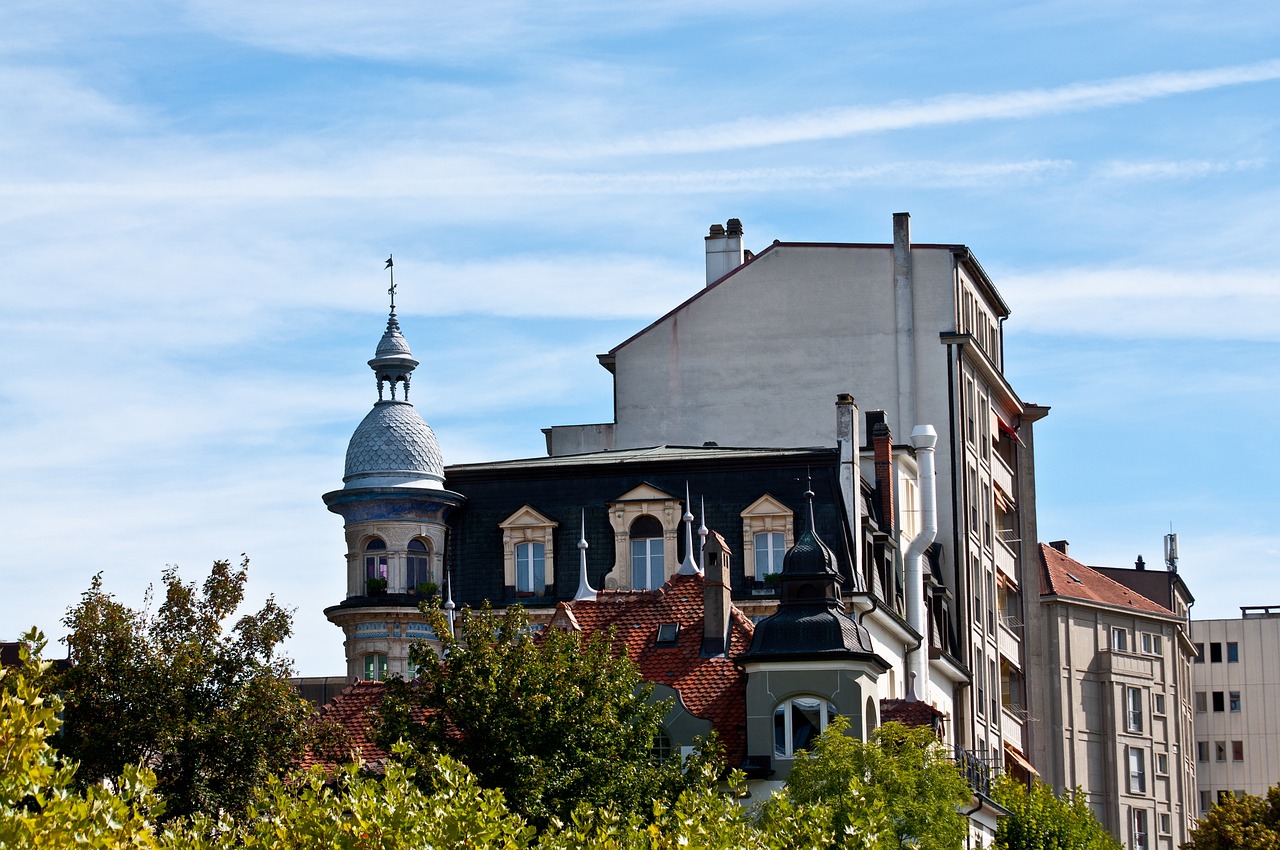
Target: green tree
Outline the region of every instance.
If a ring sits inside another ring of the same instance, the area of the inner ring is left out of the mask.
[[[1238,799],[1233,796],[1220,800],[1199,822],[1191,834],[1191,839],[1184,847],[1190,850],[1280,850],[1280,786],[1272,786],[1264,797],[1245,795]]]
[[[423,607],[442,643],[440,656],[423,643],[411,650],[420,675],[417,683],[390,682],[377,735],[383,747],[403,738],[421,758],[444,753],[466,764],[484,787],[502,790],[511,809],[541,827],[554,817],[566,820],[579,802],[595,807],[615,806],[622,815],[650,809],[653,800],[674,800],[692,781],[678,758],[659,760],[652,755],[652,742],[669,705],[651,700],[652,687],[644,684],[634,663],[614,650],[611,634],[598,633],[583,641],[577,633],[552,629],[534,637],[523,609],[514,605],[501,618],[488,608],[462,612],[455,638],[440,612]]]
[[[62,759],[48,742],[60,726],[61,699],[44,691],[49,665],[38,657],[44,646],[44,636],[33,630],[25,636],[20,667],[0,670],[0,848],[150,848],[156,846],[147,815],[160,807],[150,789],[155,778],[146,770],[130,766],[112,784],[116,791],[95,784],[81,792],[74,785],[75,764]]]
[[[1001,818],[997,829],[996,846],[1002,850],[1120,850],[1121,845],[1105,829],[1095,816],[1079,788],[1062,797],[1056,796],[1050,787],[1036,779],[1030,787],[1007,776],[1001,776],[993,787],[993,798],[1011,813]]]
[[[58,680],[66,699],[65,728],[57,747],[81,765],[78,778],[84,786],[121,773],[127,765],[141,764],[155,771],[167,818],[222,809],[242,812],[256,786],[295,763],[305,746],[312,707],[295,694],[287,681],[291,665],[277,651],[291,629],[291,614],[270,598],[259,611],[241,617],[229,630],[226,623],[243,601],[248,559],[236,570],[226,561],[217,561],[201,587],[182,582],[174,566],[163,573],[163,600],[154,614],[131,609],[103,590],[100,574],[64,619],[72,667]]]
[[[819,737],[808,757],[797,756],[787,782],[787,791],[799,805],[823,803],[833,808],[833,829],[841,847],[881,847],[891,850],[910,847],[926,850],[950,850],[961,845],[967,833],[967,821],[961,810],[972,798],[966,780],[929,729],[890,722],[878,728],[866,742],[847,735],[847,720],[837,717]]]

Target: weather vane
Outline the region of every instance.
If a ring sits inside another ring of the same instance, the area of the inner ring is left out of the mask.
[[[391,284],[388,292],[390,296],[390,307],[392,312],[394,312],[395,305],[394,301],[395,297],[394,267],[392,255],[389,255],[384,268],[390,270],[390,278]]]

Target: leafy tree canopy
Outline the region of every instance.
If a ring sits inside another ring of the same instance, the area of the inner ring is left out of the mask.
[[[909,727],[892,722],[883,725],[865,742],[847,735],[847,720],[837,717],[818,738],[808,758],[796,757],[787,784],[788,793],[799,804],[824,804],[833,808],[833,830],[843,843],[837,846],[884,848],[888,850],[910,847],[922,850],[951,850],[962,845],[968,828],[962,809],[971,801],[971,792],[962,774],[928,727]]]
[[[222,810],[242,811],[256,786],[293,765],[303,750],[312,709],[288,684],[290,664],[276,652],[291,630],[292,614],[270,598],[258,612],[244,615],[227,630],[227,622],[244,600],[248,560],[235,569],[226,561],[217,561],[201,587],[183,582],[174,566],[163,571],[163,599],[156,612],[133,610],[104,591],[100,574],[64,618],[71,665],[57,683],[66,696],[65,729],[57,745],[66,755],[80,762],[79,781],[86,786],[120,774],[127,766],[140,764],[154,770],[167,817]]]
[[[377,734],[383,747],[403,738],[419,756],[448,755],[466,764],[484,787],[502,790],[511,809],[541,827],[553,817],[566,819],[580,802],[596,808],[611,805],[624,814],[649,810],[655,800],[673,801],[697,773],[697,767],[676,757],[660,760],[651,753],[655,737],[669,705],[651,700],[652,691],[629,658],[614,651],[611,634],[598,633],[585,640],[577,633],[552,629],[534,636],[523,609],[515,605],[499,618],[490,608],[462,612],[455,637],[441,613],[423,606],[442,645],[439,656],[423,643],[411,650],[420,676],[414,684],[392,681]]]
[[[1001,776],[993,788],[993,798],[1011,813],[1000,819],[997,831],[996,846],[1002,850],[1120,850],[1121,846],[1096,818],[1079,788],[1062,797],[1055,796],[1051,787],[1035,779],[1030,787],[1007,776]]]
[[[1280,850],[1280,785],[1269,788],[1265,798],[1247,794],[1237,799],[1233,795],[1220,800],[1197,824],[1186,847],[1190,850]]]

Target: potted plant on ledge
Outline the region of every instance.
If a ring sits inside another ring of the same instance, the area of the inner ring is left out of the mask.
[[[372,596],[381,595],[385,595],[387,589],[388,583],[385,578],[368,578],[366,581],[366,594]]]

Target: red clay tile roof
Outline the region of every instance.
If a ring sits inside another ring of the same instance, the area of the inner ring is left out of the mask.
[[[736,608],[730,607],[730,647],[727,656],[704,658],[701,654],[703,631],[703,576],[675,576],[657,591],[599,591],[597,602],[560,602],[551,626],[579,630],[585,636],[616,626],[619,647],[637,664],[645,681],[669,686],[678,692],[686,710],[694,716],[710,721],[725,749],[726,763],[735,768],[745,759],[745,704],[746,674],[729,659],[749,649],[753,631],[753,623]],[[351,745],[362,761],[376,766],[389,755],[372,741],[373,715],[385,692],[383,683],[359,681],[344,690],[321,710],[320,719],[336,722],[345,728]],[[675,644],[654,645],[659,624],[679,623]],[[303,766],[333,763],[322,755],[308,754]]]
[[[1042,570],[1042,596],[1056,595],[1129,608],[1136,610],[1171,616],[1173,612],[1073,559],[1049,545],[1041,543],[1039,547]]]
[[[737,767],[746,756],[745,699],[747,675],[730,660],[750,647],[754,624],[735,607],[730,607],[730,646],[727,656],[703,657],[701,651],[703,632],[703,575],[676,576],[657,591],[600,591],[596,601],[561,602],[551,623],[553,627],[580,629],[585,636],[615,626],[619,644],[640,669],[642,677],[648,682],[666,685],[677,691],[688,713],[711,722],[724,748],[728,765]],[[660,623],[679,623],[675,644],[654,645]]]
[[[910,701],[903,699],[880,699],[880,705],[881,723],[897,722],[907,726],[917,727],[921,726],[933,727],[936,721],[947,717],[943,712],[925,702],[917,700]]]

